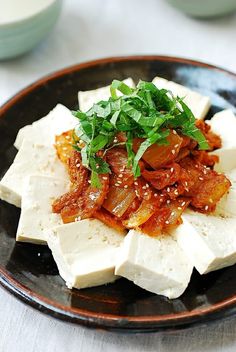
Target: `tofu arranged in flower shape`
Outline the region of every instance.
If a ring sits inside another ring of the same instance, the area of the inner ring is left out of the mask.
[[[175,237],[167,234],[164,234],[155,238],[149,236],[133,230],[131,230],[125,238],[116,267],[115,273],[124,277],[132,281],[137,285],[151,292],[165,296],[171,299],[179,297],[186,289],[191,277],[193,266],[184,252],[177,242]]]
[[[55,136],[72,129],[76,126],[77,120],[72,114],[70,110],[64,106],[59,103],[48,115],[42,118],[30,125],[27,125],[20,129],[17,135],[14,145],[19,150],[25,138],[26,139],[35,143],[47,145],[53,145],[55,141]]]
[[[220,136],[222,144],[222,148],[230,149],[231,148],[236,148],[236,141],[235,137],[236,133],[236,117],[232,111],[232,110],[227,109],[219,112],[214,115],[211,119],[205,122],[211,126],[211,131]]]
[[[236,168],[236,137],[235,139],[236,131],[236,117],[231,110],[224,110],[218,113],[213,116],[211,120],[206,122],[210,125],[212,131],[217,134],[221,137],[222,144],[221,148],[211,152],[219,157],[219,163],[216,163],[214,169],[218,172],[222,172],[229,173],[232,169]]]
[[[236,218],[226,218],[214,215],[209,215],[188,211],[183,216],[183,224],[177,227],[173,232],[177,239],[179,245],[180,245],[188,259],[201,275],[216,270],[232,265],[236,263]]]
[[[51,250],[55,261],[58,267],[61,277],[66,281],[66,285],[70,288],[83,288],[97,286],[113,282],[119,278],[114,273],[117,260],[120,254],[120,246],[124,238],[121,233],[105,225],[101,222],[95,219],[88,219],[80,221],[62,225],[54,228],[50,233],[47,239],[48,245]]]
[[[67,180],[46,176],[35,175],[28,177],[22,194],[21,213],[17,231],[16,240],[18,241],[35,243],[46,244],[46,236],[49,229],[62,224],[61,218],[58,214],[52,213],[52,203],[56,197],[57,197],[63,192],[67,192],[69,189],[69,184]]]
[[[231,183],[231,186],[228,192],[222,198],[218,203],[216,207],[215,214],[222,217],[235,217],[236,219],[236,169],[234,169],[228,173],[227,176]]]
[[[37,144],[29,140],[24,139],[20,149],[15,158],[13,163],[5,174],[0,183],[0,198],[5,201],[18,207],[21,207],[21,200],[27,177],[34,174],[41,175],[46,175],[63,179],[69,182],[69,177],[65,167],[58,158],[54,147]]]
[[[111,85],[87,91],[79,91],[78,94],[78,98],[80,110],[84,112],[88,111],[93,105],[94,104],[102,100],[108,100],[110,96],[110,86]],[[134,81],[130,78],[124,79],[124,83],[131,87],[134,87]]]
[[[163,78],[159,77],[155,77],[152,82],[155,84],[157,88],[170,90],[174,96],[179,96],[177,97],[183,98],[184,101],[192,111],[194,115],[197,119],[204,119],[206,116],[208,112],[211,105],[211,103],[209,97],[201,95],[201,94],[186,87],[172,81],[169,81]]]

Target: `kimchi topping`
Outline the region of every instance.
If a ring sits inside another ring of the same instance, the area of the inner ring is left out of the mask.
[[[66,165],[71,180],[71,191],[56,199],[53,205],[53,211],[60,214],[64,223],[76,221],[88,218],[96,218],[108,225],[120,231],[135,228],[152,236],[156,236],[182,223],[181,215],[188,206],[200,212],[209,213],[214,211],[217,203],[228,190],[231,184],[225,175],[219,174],[213,170],[214,164],[218,161],[218,157],[208,153],[222,146],[220,138],[211,131],[209,126],[203,121],[197,121],[190,110],[180,98],[175,98],[167,91],[163,89],[159,90],[151,83],[141,81],[135,89],[130,88],[122,82],[113,81],[111,88],[111,98],[107,101],[102,101],[96,104],[86,113],[80,111],[74,112],[78,119],[78,125],[74,131],[69,131],[57,137],[55,145],[59,159]],[[117,89],[124,95],[118,97]]]

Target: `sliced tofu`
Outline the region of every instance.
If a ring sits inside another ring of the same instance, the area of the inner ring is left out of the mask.
[[[165,235],[155,238],[149,236],[133,230],[131,230],[125,238],[116,268],[115,273],[132,281],[137,285],[151,292],[169,297],[170,298],[177,298],[184,292],[190,280],[193,267],[173,236]]]
[[[16,240],[19,241],[40,244],[46,244],[47,233],[54,227],[62,224],[61,216],[52,212],[52,203],[55,199],[69,190],[69,183],[62,179],[59,179],[47,176],[33,175],[28,177],[22,194],[21,213],[17,231]]]
[[[226,176],[230,179],[232,186],[232,187],[236,189],[236,167],[234,170],[233,168],[230,172],[226,173]]]
[[[195,212],[188,211],[182,216],[183,220],[183,224],[177,227],[174,232],[178,242],[191,263],[197,269],[200,274],[204,274],[216,270],[232,265],[236,263],[236,218],[223,218],[219,216],[202,214]]]
[[[219,162],[215,164],[214,169],[216,171],[220,173],[227,173],[236,168],[236,148],[220,148],[210,153],[210,154],[217,155],[219,158]]]
[[[79,106],[81,111],[85,112],[89,110],[94,104],[102,100],[108,100],[111,95],[110,94],[110,85],[108,86],[102,87],[94,90],[86,91],[79,91],[78,94]],[[134,88],[134,83],[132,79],[128,78],[123,81],[129,86]]]
[[[197,119],[204,119],[208,112],[211,105],[210,98],[192,90],[186,87],[176,83],[172,81],[169,81],[163,78],[159,77],[155,77],[152,82],[156,85],[157,88],[170,90],[174,96],[180,96],[178,97],[183,98],[184,101],[189,107],[192,111],[194,115]]]
[[[211,130],[215,133],[221,137],[222,144],[222,148],[228,148],[226,149],[236,148],[236,117],[232,111],[233,110],[224,110],[217,113],[213,116],[211,120],[207,121],[206,122],[211,126]]]
[[[63,179],[67,181],[69,177],[65,167],[64,166],[57,157],[55,149],[53,146],[47,146],[33,143],[25,139],[24,140],[21,147],[15,158],[13,163],[8,170],[0,182],[0,199],[1,199],[20,208],[21,204],[21,199],[26,178],[32,174],[47,175]]]
[[[218,202],[216,207],[215,214],[220,216],[223,217],[235,217],[236,219],[236,169],[235,169],[225,175],[229,178],[231,182],[231,186],[229,190],[226,195],[225,194],[219,202]]]
[[[108,227],[98,220],[87,219],[81,221],[62,225],[53,229],[50,233],[47,239],[48,244],[59,270],[61,277],[66,281],[66,285],[70,288],[74,287],[79,289],[89,287],[98,286],[115,281],[118,277],[114,274],[114,270],[119,253],[121,243],[122,243],[124,236],[115,230]]]
[[[55,141],[55,136],[60,134],[75,127],[77,123],[77,119],[72,115],[71,111],[64,106],[59,103],[48,115],[35,122],[31,125],[27,125],[20,129],[16,138],[14,145],[17,149],[21,149],[20,148],[24,139],[32,141],[36,143],[48,145],[53,145]]]
[[[236,132],[236,118],[231,110],[224,110],[218,113],[213,116],[211,120],[206,122],[211,126],[212,131],[220,136],[222,141],[222,147],[210,153],[219,156],[219,163],[216,163],[214,169],[218,172],[228,173],[229,172],[236,167],[236,140],[235,136]]]
[[[236,189],[234,188],[230,188],[230,189],[226,195],[219,201],[216,207],[215,214],[220,216],[223,217],[235,217],[236,219]]]

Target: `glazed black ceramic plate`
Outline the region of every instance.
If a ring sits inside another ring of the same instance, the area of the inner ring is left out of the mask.
[[[233,313],[236,309],[236,265],[228,268],[202,276],[194,272],[189,286],[183,295],[178,299],[172,300],[144,291],[125,279],[121,279],[110,285],[80,290],[68,290],[59,274],[48,247],[14,242],[20,210],[6,203],[0,202],[0,280],[2,285],[20,299],[43,312],[64,320],[85,325],[113,330],[134,331],[155,331],[166,328],[177,328],[222,317]],[[87,63],[68,68],[42,79],[19,93],[0,109],[0,171],[2,176],[12,162],[16,152],[13,145],[18,129],[44,116],[59,102],[72,109],[77,106],[77,91],[82,90],[88,90],[109,84],[114,78],[119,79],[130,77],[137,81],[141,79],[150,80],[157,75],[173,80],[210,96],[212,101],[212,107],[209,113],[209,117],[214,113],[225,108],[234,108],[236,104],[236,76],[232,73],[201,63],[175,58],[151,56],[141,57],[112,58]]]

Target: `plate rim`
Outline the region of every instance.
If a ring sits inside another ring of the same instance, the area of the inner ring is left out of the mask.
[[[92,327],[101,328],[116,331],[147,332],[171,329],[180,329],[220,318],[229,316],[236,312],[236,294],[233,296],[211,306],[189,312],[176,313],[166,315],[144,316],[135,317],[93,312],[88,310],[75,308],[68,308],[34,292],[13,278],[4,268],[0,267],[0,284],[9,292],[22,301],[42,312],[43,312],[61,320],[67,321]],[[63,76],[69,73],[105,64],[129,61],[158,61],[180,63],[201,67],[205,67],[210,69],[220,71],[227,74],[236,79],[236,73],[231,71],[214,65],[199,61],[190,59],[172,56],[154,55],[133,55],[129,56],[120,56],[103,58],[84,62],[66,67],[44,76],[22,89],[0,107],[0,116],[4,115],[12,106],[37,88],[50,81]]]

